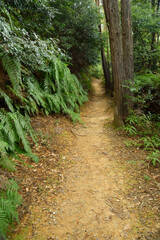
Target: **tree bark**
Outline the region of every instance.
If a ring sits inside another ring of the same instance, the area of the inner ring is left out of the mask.
[[[103,44],[101,44],[101,54],[102,64],[103,70],[105,81],[105,85],[106,93],[109,94],[111,90],[111,80],[110,71],[109,67],[108,60],[106,60],[106,57],[104,49]],[[100,1],[99,0],[95,0],[95,1],[98,7],[100,5]],[[102,34],[101,24],[100,23],[99,28],[100,34]]]
[[[107,66],[108,71],[109,81],[109,91],[111,94],[111,95],[113,94],[114,86],[114,81],[113,72],[112,75],[112,80],[111,82],[111,77],[110,64],[111,66],[109,59],[109,43],[107,43],[107,64],[108,68]],[[109,24],[109,20],[107,14],[107,8],[106,1],[103,1],[103,7],[105,15],[107,28],[109,32],[109,26],[108,28]],[[112,62],[112,59],[111,60]],[[107,89],[107,86],[106,87]]]
[[[154,53],[155,49],[156,49],[158,44],[157,45],[158,41],[156,41],[156,39],[159,40],[159,36],[157,32],[153,31],[151,34],[151,53]],[[157,15],[158,16],[160,4],[160,0],[154,1],[156,0],[151,0],[151,7],[153,11],[153,15],[152,15],[153,17]],[[150,59],[148,64],[148,68],[152,70],[153,71],[156,67],[157,63],[157,59],[156,56],[152,56],[154,57]]]
[[[116,127],[122,126],[124,122],[124,117],[123,119],[124,111],[123,93],[122,88],[123,80],[125,79],[125,75],[123,63],[122,39],[119,10],[118,1],[118,0],[103,0],[104,9],[107,19],[106,19],[109,23],[109,34],[111,51],[112,67],[113,74],[114,80],[114,95],[115,101],[114,118],[114,122]]]
[[[121,0],[121,14],[122,30],[122,34],[123,54],[123,60],[125,75],[125,79],[124,85],[128,86],[123,88],[125,100],[124,111],[124,117],[126,118],[128,114],[129,110],[129,108],[133,109],[133,102],[131,96],[133,96],[133,94],[130,90],[130,86],[133,84],[134,80],[134,69],[133,50],[133,42],[132,29],[131,10],[131,0]]]
[[[157,13],[158,13],[160,5],[160,0],[158,0],[157,3]]]
[[[107,67],[108,75],[107,73],[108,79],[107,84],[109,85],[107,86],[106,87],[106,92],[111,96],[113,96],[113,92],[114,90],[113,85],[114,87],[114,82],[112,78],[111,80],[111,70],[110,55],[110,49],[109,38],[107,38],[107,43],[106,41],[107,47]],[[108,32],[108,28],[107,26],[107,30]]]

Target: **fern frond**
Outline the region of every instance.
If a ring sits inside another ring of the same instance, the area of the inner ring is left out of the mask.
[[[16,170],[16,166],[14,165],[16,165],[13,161],[11,157],[10,159],[10,157],[6,155],[7,156],[2,156],[4,157],[0,158],[0,164],[1,168],[10,172],[12,172]]]
[[[1,109],[0,112],[0,118],[2,127],[1,132],[2,135],[3,133],[3,141],[4,139],[6,143],[7,142],[9,147],[8,148],[12,151],[16,150],[15,149],[15,144],[18,140],[18,136],[15,129],[14,124],[12,120],[8,115],[10,113],[8,113],[3,109]]]
[[[37,80],[33,79],[32,78],[33,82],[29,79],[28,79],[26,83],[27,87],[27,90],[28,92],[36,102],[38,106],[42,106],[45,110],[47,108],[46,104],[43,98],[44,96],[43,97],[43,92]]]
[[[7,230],[9,224],[9,220],[8,220],[4,211],[0,206],[0,238],[1,236],[5,237],[5,234]]]
[[[0,237],[2,237],[6,238],[6,232],[7,234],[9,224],[12,224],[15,219],[18,223],[18,216],[17,207],[22,203],[22,199],[18,192],[18,186],[15,181],[11,180],[9,182],[8,180],[5,187],[6,189],[6,191],[0,191]]]
[[[2,17],[0,19],[0,28],[1,34],[2,32],[4,36],[5,34],[5,37],[9,39],[10,37],[11,27],[9,23],[5,21],[7,20],[6,19]],[[2,54],[3,53],[0,54],[1,56]]]
[[[29,133],[33,140],[36,142],[35,134],[34,133],[32,128],[30,124],[29,117],[28,119],[27,113],[25,116],[21,115],[18,111],[13,113],[11,112],[5,112],[7,111],[1,109],[0,111],[1,129],[2,140],[3,142],[7,142],[8,146],[7,144],[8,149],[12,152],[16,151],[16,146],[22,142],[24,148],[27,153],[34,161],[38,162],[38,157],[37,157],[32,153],[29,142],[27,138],[26,133]]]
[[[21,64],[19,60],[16,57],[12,57],[6,54],[2,56],[2,63],[4,68],[7,72],[13,87],[14,91],[17,92],[20,90],[21,78]]]
[[[60,81],[60,73],[62,76],[62,65],[59,64],[59,60],[57,58],[52,65],[53,69],[53,75],[55,82],[56,88],[56,92],[60,93],[61,91],[61,87],[60,84],[61,86]]]
[[[0,89],[0,96],[2,99],[3,97],[8,107],[11,112],[14,112],[14,109],[11,98],[7,95]]]
[[[16,206],[13,205],[11,200],[10,199],[6,199],[2,198],[0,201],[0,208],[3,209],[4,213],[5,211],[6,217],[8,220],[8,221],[12,223],[15,218],[17,220],[18,219],[18,215],[16,211],[14,210],[16,210]]]
[[[7,187],[7,193],[6,191],[7,197],[7,199],[9,199],[13,205],[17,206],[15,207],[20,206],[21,202],[22,202],[22,198],[19,194],[18,191],[19,187],[15,181],[13,180],[9,180]]]
[[[46,73],[43,84],[44,90],[46,93],[51,94],[54,92],[55,92],[56,89],[54,84],[52,80],[51,72],[46,72]]]
[[[7,141],[4,140],[4,137],[1,131],[0,134],[0,153],[3,155],[1,156],[5,155],[6,151],[9,149],[9,145]]]
[[[8,114],[9,118],[13,120],[15,129],[17,134],[19,138],[20,139],[21,139],[25,150],[27,151],[25,152],[31,152],[30,146],[26,136],[26,134],[23,128],[22,123],[21,123],[17,113],[8,113],[7,116]]]
[[[28,114],[26,112],[25,115],[19,114],[21,113],[17,111],[17,116],[21,125],[25,132],[26,130],[27,134],[28,132],[34,142],[37,143],[36,139],[37,140],[36,134],[32,127],[30,123],[30,118]]]
[[[13,23],[9,12],[8,11],[4,6],[1,10],[4,14],[8,17],[11,29],[12,31],[13,29]]]

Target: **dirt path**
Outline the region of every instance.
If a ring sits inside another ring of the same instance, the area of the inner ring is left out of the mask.
[[[94,93],[91,100],[81,108],[81,116],[85,125],[76,124],[71,126],[69,135],[72,135],[74,145],[68,141],[69,147],[63,147],[63,160],[67,159],[75,164],[70,164],[70,168],[66,172],[62,185],[56,196],[51,193],[47,193],[38,204],[35,203],[30,206],[30,216],[27,225],[23,219],[18,235],[16,233],[14,239],[40,239],[45,240],[49,239],[66,240],[81,240],[85,239],[90,240],[116,240],[153,239],[157,240],[160,239],[158,230],[159,226],[158,218],[156,214],[157,210],[157,205],[152,203],[158,195],[153,196],[143,177],[139,175],[131,163],[137,160],[140,161],[144,159],[143,152],[132,149],[128,150],[125,146],[121,137],[117,137],[115,131],[110,127],[105,127],[105,125],[110,123],[113,117],[112,110],[106,97],[100,81],[94,79],[93,84]]]

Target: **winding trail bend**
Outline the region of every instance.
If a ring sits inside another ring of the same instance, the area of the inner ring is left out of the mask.
[[[35,224],[31,236],[24,239],[34,239],[45,240],[49,239],[62,240],[128,240],[145,239],[143,240],[160,239],[157,234],[154,239],[154,232],[158,231],[159,226],[156,214],[157,210],[150,207],[151,199],[150,194],[142,190],[141,180],[137,178],[137,173],[134,169],[133,165],[128,163],[137,160],[143,159],[143,153],[137,151],[133,149],[126,148],[121,137],[117,137],[115,130],[111,127],[106,127],[113,119],[113,112],[111,107],[111,103],[106,97],[100,80],[94,79],[92,83],[93,85],[93,93],[91,99],[81,108],[81,114],[84,124],[79,124],[73,125],[70,134],[74,139],[74,144],[70,144],[69,150],[64,150],[65,158],[75,163],[67,170],[65,182],[63,181],[61,189],[54,200],[55,204],[53,205],[53,199],[52,194],[47,196],[47,200],[50,204],[48,209],[45,200],[38,203],[36,207],[34,205],[29,209],[32,215],[30,218],[31,224]],[[50,212],[45,214],[45,209]]]

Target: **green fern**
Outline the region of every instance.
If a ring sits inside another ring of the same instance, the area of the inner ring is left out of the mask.
[[[16,221],[18,222],[18,216],[17,207],[19,207],[22,202],[22,199],[18,192],[18,186],[15,181],[11,180],[9,181],[7,181],[5,185],[6,190],[5,191],[3,190],[0,191],[0,237],[2,237],[6,238],[6,234],[8,230],[9,225]]]
[[[26,134],[27,131],[35,142],[36,140],[33,131],[31,127],[29,118],[26,114],[25,116],[21,115],[18,111],[16,112],[7,112],[3,109],[1,109],[0,112],[1,127],[0,134],[0,140],[3,144],[3,149],[0,149],[2,155],[5,150],[7,153],[8,149],[11,153],[12,152],[16,151],[18,143],[19,145],[22,143],[24,148],[30,158],[31,157],[34,161],[38,162],[38,157],[35,156],[32,152]]]
[[[14,90],[16,91],[14,92],[18,92],[20,90],[21,76],[21,64],[19,60],[18,59],[18,58],[4,54],[2,57],[2,63],[4,68],[7,72],[11,82]]]
[[[60,93],[61,92],[61,88],[60,77],[63,78],[63,74],[62,63],[61,65],[58,59],[55,59],[54,63],[53,61],[51,65],[53,73],[53,79],[55,82],[56,88],[56,92]]]
[[[71,116],[74,115],[74,112],[79,112],[79,105],[80,105],[87,100],[87,96],[75,75],[71,74],[69,69],[66,66],[66,65],[59,60],[54,58],[54,62],[51,62],[45,74],[45,77],[41,85],[37,80],[36,80],[34,76],[26,77],[24,79],[24,84],[26,88],[28,95],[26,99],[32,98],[36,104],[39,109],[44,112],[48,115],[49,113],[54,112],[58,113],[62,112]],[[28,110],[29,108],[28,103],[26,107]]]
[[[1,109],[0,112],[0,119],[2,128],[1,129],[1,140],[6,142],[8,145],[8,150],[15,151],[15,143],[18,141],[18,137],[14,127],[14,123],[13,123],[12,119],[10,119],[8,115],[10,113],[8,113],[3,109]]]
[[[17,207],[20,206],[21,202],[22,202],[22,198],[18,193],[19,186],[17,184],[14,180],[9,180],[8,184],[6,189],[7,189],[6,193],[7,197],[12,203],[14,205]]]
[[[40,84],[38,82],[34,77],[29,77],[31,78],[27,78],[26,81],[26,85],[28,94],[33,98],[38,106],[43,108],[47,110],[47,106],[44,100],[43,90],[40,88]]]
[[[6,15],[9,21],[10,26],[13,31],[13,24],[9,11],[4,7],[3,6],[1,10],[2,12],[2,13]]]
[[[1,17],[0,20],[0,28],[1,34],[2,32],[5,36],[5,37],[9,39],[10,38],[11,28],[12,28],[10,24],[8,23],[4,17]],[[0,53],[1,56],[4,54]],[[2,7],[3,10],[2,11],[5,9],[3,8]]]
[[[7,114],[12,121],[13,119],[14,125],[14,127],[16,131],[17,137],[18,135],[18,140],[21,140],[24,148],[25,150],[32,159],[36,162],[38,162],[38,157],[32,153],[29,142],[28,141],[26,135],[26,129],[28,132],[28,128],[26,123],[26,119],[18,112],[16,113],[9,113]],[[30,131],[29,133],[31,133]]]
[[[0,165],[2,169],[12,172],[16,170],[16,165],[14,161],[13,162],[12,158],[6,155],[5,157],[0,158]]]
[[[50,67],[51,68],[48,76],[48,82],[50,81],[54,82],[54,88],[50,88],[50,91],[48,91],[49,87],[43,89],[46,91],[47,88],[47,90],[48,95],[45,95],[49,105],[51,111],[58,112],[62,111],[63,113],[68,114],[75,119],[74,111],[79,112],[79,107],[83,102],[87,101],[87,95],[85,91],[83,89],[81,85],[75,75],[71,74],[69,68],[63,63],[58,59],[54,59],[54,62],[51,62]],[[49,94],[53,93],[53,97],[50,97]],[[53,103],[52,105],[51,99],[53,99]],[[46,78],[44,81],[46,82]],[[79,117],[76,119],[80,119]]]
[[[8,107],[11,112],[14,112],[14,109],[13,104],[11,98],[9,98],[9,96],[0,89],[0,98],[4,98],[5,101]]]
[[[47,73],[46,71],[45,77],[43,83],[43,88],[46,93],[51,94],[53,94],[51,93],[56,91],[56,90],[55,86],[52,80],[52,73],[53,72],[49,71]]]
[[[7,237],[6,236],[7,229],[9,225],[9,220],[7,218],[5,213],[1,207],[0,210],[0,236],[2,239]]]

